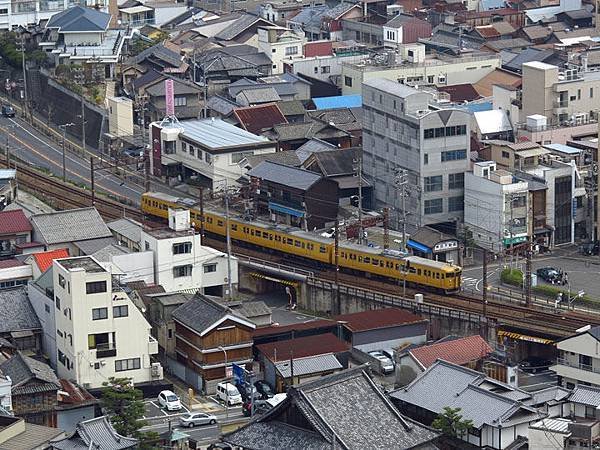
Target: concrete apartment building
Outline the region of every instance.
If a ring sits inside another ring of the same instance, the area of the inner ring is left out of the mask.
[[[151,362],[151,355],[158,353],[158,343],[150,334],[151,327],[142,314],[123,290],[113,283],[113,276],[92,257],[84,256],[53,261],[53,281],[54,297],[57,358],[56,369],[59,378],[70,379],[87,388],[98,388],[111,376],[132,378],[135,385],[163,378],[161,364]]]
[[[497,170],[495,161],[475,162],[472,172],[465,173],[464,222],[473,233],[473,238],[478,245],[497,253],[511,245],[526,242],[529,232],[529,217],[528,210],[529,200],[528,182],[515,180],[512,173],[502,169]]]
[[[587,72],[585,66],[581,72],[577,69],[563,69],[550,64],[535,61],[523,64],[522,77],[522,98],[521,123],[528,117],[534,115],[541,115],[546,117],[549,125],[579,125],[596,119],[598,103],[600,96],[600,72]]]
[[[371,60],[354,63],[342,63],[342,95],[360,94],[362,83],[367,80],[383,78],[408,84],[425,84],[439,86],[448,86],[460,84],[474,84],[502,65],[498,54],[485,53],[454,56],[439,54],[433,56],[425,54],[425,46],[421,44],[399,44],[397,50],[378,56]]]
[[[408,195],[406,199],[407,225],[418,226],[450,222],[452,227],[463,218],[464,173],[469,170],[470,136],[470,116],[467,111],[456,109],[437,109],[433,101],[433,95],[387,79],[367,80],[363,85],[363,170],[366,177],[374,188],[374,208],[388,206],[401,212],[402,200],[394,185],[394,178],[399,170],[408,170]]]
[[[598,350],[600,343],[600,327],[592,327],[588,326],[578,329],[574,335],[563,339],[556,343],[559,354],[556,365],[549,368],[559,376],[559,384],[569,389],[573,389],[577,384],[591,385],[597,388],[600,387],[600,353]]]
[[[259,27],[257,31],[258,37],[258,49],[269,57],[272,62],[272,74],[278,74],[283,73],[284,59],[294,59],[303,57],[303,49],[306,39],[303,32],[298,30],[293,30],[282,27],[272,26],[270,27]]]

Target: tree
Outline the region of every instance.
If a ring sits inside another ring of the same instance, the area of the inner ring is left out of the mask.
[[[119,378],[111,377],[108,381],[103,383],[101,402],[103,408],[105,408],[112,424],[117,432],[124,436],[129,436],[137,438],[141,437],[139,429],[146,424],[141,420],[144,415],[144,405],[142,400],[143,396],[142,391],[134,388],[132,383],[131,378]]]
[[[445,435],[453,437],[462,437],[473,426],[473,422],[470,420],[463,420],[461,413],[460,415],[461,408],[444,407],[442,413],[432,422],[432,426],[440,431]]]

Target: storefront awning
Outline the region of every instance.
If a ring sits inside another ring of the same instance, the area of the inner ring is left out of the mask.
[[[497,334],[499,338],[506,338],[510,339],[536,343],[550,345],[554,344],[554,340],[538,337],[530,336],[518,333],[500,330]]]

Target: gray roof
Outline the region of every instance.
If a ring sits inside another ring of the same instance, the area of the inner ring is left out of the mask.
[[[300,24],[304,26],[312,26],[320,28],[321,18],[324,15],[330,10],[329,6],[325,5],[316,5],[314,6],[308,6],[300,9],[300,12],[291,18],[289,22]]]
[[[562,401],[567,399],[572,393],[572,391],[558,386],[551,386],[551,387],[537,391],[532,393],[533,398],[527,404],[534,405],[541,405],[547,403],[553,403]]]
[[[542,50],[535,48],[527,48],[512,56],[509,61],[503,64],[506,69],[517,72],[521,72],[522,68],[522,64],[527,62],[538,61],[544,62],[554,56],[554,51],[551,49],[546,49]]]
[[[261,301],[245,301],[235,304],[229,304],[228,306],[233,310],[245,317],[251,319],[254,317],[264,316],[267,315],[271,315],[271,309],[267,306],[265,302]]]
[[[248,426],[240,428],[232,433],[228,434],[224,439],[226,442],[238,445],[249,450],[278,450],[283,449],[296,450],[330,450],[332,447],[330,443],[321,437],[318,433],[290,425],[286,423],[274,420],[269,422],[256,422]]]
[[[249,326],[255,328],[252,324],[238,314],[234,313],[231,309],[201,294],[196,294],[194,297],[176,309],[172,314],[173,319],[174,319],[186,326],[186,327],[199,333],[203,332],[220,320],[228,316],[234,316],[241,320]]]
[[[5,375],[10,377],[12,381],[12,391],[13,395],[20,395],[45,391],[55,391],[60,388],[60,384],[56,375],[50,366],[42,362],[24,355],[18,351],[15,355],[0,364],[0,371]]]
[[[412,87],[387,79],[381,78],[375,78],[364,81],[363,84],[364,86],[368,86],[402,98],[404,98],[414,94],[421,93],[420,91]]]
[[[385,27],[398,28],[408,23],[418,22],[423,23],[428,23],[414,16],[405,14],[398,14],[393,18],[385,24]]]
[[[142,225],[138,222],[132,219],[128,218],[122,218],[108,223],[107,226],[110,230],[116,234],[120,235],[134,242],[140,243],[141,237]]]
[[[296,150],[296,154],[302,164],[313,153],[326,151],[338,149],[335,145],[325,141],[315,138],[309,140],[298,148]]]
[[[268,161],[289,166],[297,167],[301,165],[300,159],[298,157],[296,152],[292,150],[287,150],[285,151],[280,151],[280,152],[252,155],[246,157],[247,164],[251,167],[255,167],[264,161]]]
[[[33,424],[25,421],[25,431],[5,441],[0,444],[0,450],[28,450],[42,448],[47,448],[48,443],[53,439],[63,435],[64,432],[60,429],[56,428]]]
[[[252,87],[245,89],[241,90],[236,96],[236,98],[240,96],[245,99],[248,104],[262,103],[273,102],[277,102],[281,100],[281,98],[277,92],[274,87],[268,86],[263,87]]]
[[[305,109],[303,103],[299,100],[290,100],[288,101],[283,101],[278,103],[278,106],[284,116],[295,115],[301,115],[305,114]]]
[[[37,316],[28,298],[26,287],[0,290],[0,333],[8,333],[17,331],[34,330],[40,329],[41,325]]]
[[[596,407],[596,408],[600,407],[600,388],[578,384],[574,389],[572,394],[569,398],[569,402],[578,403],[590,406]]]
[[[133,252],[128,248],[124,246],[116,244],[111,244],[91,254],[97,261],[102,262],[111,262],[113,257],[131,253]]]
[[[169,77],[168,78],[173,80],[174,95],[190,95],[199,94],[202,90],[202,88],[189,82],[175,78]],[[147,93],[152,96],[156,96],[160,97],[165,95],[165,82],[160,82],[152,85],[146,88]]]
[[[236,103],[219,96],[215,94],[215,96],[210,97],[207,103],[207,107],[212,110],[215,111],[223,116],[228,116],[232,114],[234,109],[240,106]]]
[[[180,121],[179,124],[183,129],[183,136],[194,140],[207,148],[216,149],[246,145],[261,144],[270,142],[267,138],[253,134],[226,122],[220,119],[205,119],[199,120]]]
[[[332,354],[325,354],[323,355],[318,355],[294,359],[293,362],[289,360],[283,361],[278,361],[275,365],[276,369],[282,377],[287,378],[291,377],[292,373],[292,364],[294,376],[300,376],[314,374],[329,371],[338,370],[343,368],[337,358]]]
[[[58,28],[60,32],[91,32],[95,31],[99,32],[107,30],[110,21],[111,15],[91,8],[87,8],[80,6],[74,6],[52,16],[46,24],[46,28]]]
[[[250,176],[258,178],[290,187],[302,190],[307,190],[316,182],[322,178],[322,176],[313,172],[267,161],[264,161],[246,173]]]
[[[158,59],[173,67],[179,67],[182,63],[182,58],[180,54],[172,50],[161,43],[155,45],[144,50],[126,62],[129,63],[138,64],[149,58]]]
[[[74,209],[42,214],[38,214],[31,216],[30,221],[34,227],[34,232],[37,240],[42,241],[46,244],[54,244],[86,240],[112,236],[112,234],[95,208],[92,207],[88,208]]]
[[[222,40],[231,40],[243,32],[257,22],[262,20],[268,23],[271,23],[255,15],[251,14],[244,14],[216,34],[215,38]]]
[[[105,416],[100,417],[80,422],[70,437],[52,443],[53,448],[60,450],[87,450],[91,448],[98,450],[119,450],[124,449],[137,448],[139,440],[119,435],[114,429]]]
[[[478,111],[473,113],[481,134],[498,133],[498,132],[511,131],[513,128],[509,118],[508,117],[505,110],[497,109],[498,110]]]
[[[148,294],[147,298],[152,301],[156,301],[164,306],[180,305],[187,302],[193,298],[193,294],[184,293],[180,292],[175,292],[173,293],[162,293]]]
[[[112,235],[108,237],[103,237],[94,239],[90,239],[79,241],[73,243],[80,251],[82,255],[90,255],[95,253],[105,248],[106,247],[117,243],[117,241]]]
[[[486,44],[489,47],[495,50],[511,49],[515,49],[520,48],[525,49],[532,44],[526,39],[520,38],[515,38],[513,39],[503,39],[491,41],[487,41]]]
[[[313,156],[325,177],[353,174],[355,173],[353,168],[354,164],[354,160],[360,156],[361,149],[357,148],[352,148],[348,149],[337,149],[320,152],[318,152]]]

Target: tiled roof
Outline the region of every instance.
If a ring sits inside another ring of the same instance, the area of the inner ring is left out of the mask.
[[[270,128],[274,125],[285,123],[288,123],[285,117],[280,110],[276,103],[257,106],[240,108],[233,109],[234,114],[239,121],[241,126],[246,130],[252,133],[258,133],[264,129]]]
[[[342,369],[343,367],[334,355],[330,354],[323,355],[318,355],[290,360],[278,361],[275,365],[277,371],[284,378],[288,378],[292,376],[292,369],[294,376],[301,376]]]
[[[60,388],[60,384],[56,375],[50,366],[44,363],[24,355],[18,351],[15,355],[0,364],[0,371],[5,375],[10,377],[12,381],[12,389],[13,395],[25,395],[33,392],[56,391]],[[29,381],[34,384],[28,386]]]
[[[82,240],[73,242],[74,246],[79,250],[81,255],[91,255],[105,248],[106,247],[118,243],[114,236],[111,235],[107,237],[98,237],[100,238]]]
[[[0,260],[0,269],[12,268],[15,267],[24,266],[25,264],[21,261],[17,259],[13,258],[9,259],[3,260]]]
[[[111,18],[110,14],[105,13],[92,8],[87,8],[80,6],[74,6],[52,16],[46,24],[46,28],[58,28],[60,32],[101,32],[107,29]]]
[[[288,166],[267,161],[263,161],[255,167],[248,171],[247,175],[251,177],[255,177],[266,181],[301,190],[307,190],[318,181],[322,179],[322,175],[306,170]]]
[[[519,48],[524,49],[530,45],[530,43],[528,40],[521,38],[516,38],[512,39],[504,39],[492,41],[487,41],[486,46],[494,50],[499,51],[503,49],[515,49]]]
[[[26,287],[19,287],[0,291],[0,333],[7,333],[19,331],[34,330],[41,329],[40,322],[28,298]]]
[[[47,244],[57,244],[112,236],[112,234],[95,208],[88,208],[74,209],[54,212],[50,213],[33,215],[30,220],[35,230],[36,235],[39,234],[42,240]]]
[[[342,321],[347,322],[343,325],[353,332],[357,332],[385,328],[426,321],[426,319],[407,311],[397,308],[386,308],[384,309],[372,310],[336,316],[333,318],[337,321]]]
[[[246,161],[250,167],[254,167],[258,165],[264,161],[269,161],[274,163],[286,165],[287,166],[298,167],[302,164],[295,151],[290,150],[271,153],[266,153],[254,155],[250,155],[246,157]]]
[[[25,431],[14,436],[0,443],[0,450],[28,450],[42,448],[48,448],[48,446],[51,441],[64,433],[62,429],[33,424],[34,423],[25,422]],[[87,450],[87,446],[86,448],[82,450]]]
[[[460,102],[476,100],[482,98],[472,84],[460,84],[462,85],[444,86],[438,87],[438,91],[445,92],[450,95],[451,102]]]
[[[500,69],[496,69],[481,79],[481,80],[474,84],[476,91],[483,97],[490,97],[492,94],[492,87],[496,84],[517,87],[521,86],[522,82],[521,76]]]
[[[596,408],[600,407],[600,388],[578,384],[573,391],[572,395],[568,398],[570,402],[582,404],[595,407]]]
[[[316,161],[324,176],[328,177],[335,176],[354,174],[354,161],[359,155],[361,149],[355,148],[351,148],[349,149],[338,149],[320,152],[318,152],[313,155],[314,161]],[[310,163],[307,159],[306,163],[309,165]]]
[[[273,361],[281,361],[289,360],[291,355],[294,358],[301,358],[311,356],[333,353],[340,353],[348,351],[348,345],[330,333],[309,336],[263,344],[256,346],[257,350],[265,356]]]
[[[21,209],[16,210],[6,211],[0,211],[0,235],[6,235],[16,233],[21,233],[30,231],[33,229],[31,224]]]
[[[485,341],[481,336],[477,335],[420,347],[408,351],[424,368],[428,368],[438,359],[442,359],[459,365],[463,365],[475,360],[482,358],[492,352],[492,348]]]
[[[324,439],[316,432],[296,427],[280,421],[274,420],[267,422],[255,422],[250,425],[240,428],[224,437],[224,441],[248,449],[275,450],[281,449],[296,450],[329,450],[333,447],[328,441]]]
[[[244,89],[239,92],[236,97],[240,96],[246,100],[250,104],[259,103],[276,102],[281,100],[280,96],[274,88],[270,86],[260,87],[261,88],[253,87],[248,89]]]
[[[56,259],[65,258],[69,257],[69,253],[68,249],[56,249],[56,250],[38,253],[34,253],[34,258],[37,265],[41,272],[45,272],[49,268],[52,266],[52,262]]]
[[[328,151],[338,149],[335,145],[328,142],[315,138],[309,140],[303,144],[295,151],[301,163],[304,163],[313,153],[320,152]]]
[[[70,437],[53,443],[53,448],[59,450],[85,450],[92,448],[99,450],[117,450],[138,448],[138,440],[119,435],[114,429],[105,416],[83,421],[78,423],[75,432]]]

